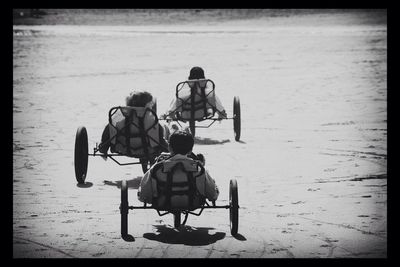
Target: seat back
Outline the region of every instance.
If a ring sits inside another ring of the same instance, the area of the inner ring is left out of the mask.
[[[111,151],[132,157],[140,158],[152,156],[159,153],[160,142],[158,118],[155,112],[151,109],[147,107],[124,107],[118,106],[110,109],[109,114],[109,127],[111,142]]]
[[[156,164],[152,169],[151,176],[152,178],[153,188],[155,188],[152,205],[157,209],[170,211],[177,210],[193,210],[202,206],[205,202],[205,197],[200,192],[200,191],[204,192],[205,182],[205,171],[202,165],[195,161],[173,162],[164,161]]]
[[[182,119],[188,120],[192,119],[199,120],[203,119],[207,117],[212,117],[214,114],[216,109],[215,98],[215,84],[211,80],[207,79],[201,79],[197,80],[191,80],[179,83],[177,86],[176,95],[178,103],[178,110]]]

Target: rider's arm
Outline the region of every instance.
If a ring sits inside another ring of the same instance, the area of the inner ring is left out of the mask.
[[[218,198],[219,194],[219,191],[214,179],[210,176],[207,170],[205,170],[205,194],[206,198],[212,201],[214,201]]]
[[[141,181],[138,191],[138,199],[143,202],[150,203],[152,203],[152,199],[153,195],[152,186],[151,176],[150,174],[151,170],[147,171]]]
[[[109,124],[107,124],[104,129],[102,134],[100,146],[99,144],[99,150],[101,153],[105,153],[107,152],[109,147],[110,147],[110,140],[109,134],[110,136],[109,129]]]
[[[175,98],[171,101],[170,106],[167,112],[166,111],[166,115],[172,119],[175,119],[175,111],[177,111],[177,101],[179,101]]]
[[[169,152],[168,148],[168,144],[165,138],[164,133],[165,135],[164,130],[164,129],[159,123],[159,137],[160,137],[159,139],[161,148],[161,152]]]
[[[215,94],[215,105],[218,112],[224,114],[222,115],[226,116],[226,112],[224,107],[223,107],[221,102],[217,96]]]

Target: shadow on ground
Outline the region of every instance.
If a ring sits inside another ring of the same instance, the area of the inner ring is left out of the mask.
[[[244,236],[239,233],[236,234],[232,236],[234,237],[234,238],[240,241],[246,241],[247,240]]]
[[[135,240],[135,239],[132,235],[126,234],[127,235],[123,235],[121,236],[124,241],[129,242],[134,242]]]
[[[138,176],[130,180],[127,180],[127,187],[129,188],[138,189],[142,178],[142,176]],[[103,180],[104,184],[107,185],[116,186],[117,188],[121,188],[122,180],[114,181]]]
[[[93,186],[93,183],[89,182],[84,182],[86,183],[77,183],[77,187],[82,188],[89,188]]]
[[[213,230],[214,228],[193,227],[187,226],[182,226],[178,229],[172,227],[167,225],[153,225],[157,229],[157,233],[147,233],[143,234],[144,238],[155,241],[172,244],[180,244],[193,246],[197,246],[208,245],[214,243],[219,240],[225,238],[226,234],[222,232],[217,232],[210,235],[209,230]]]
[[[221,140],[217,140],[209,138],[205,138],[195,137],[194,139],[194,143],[200,145],[209,145],[222,144],[230,142],[230,140],[228,139]]]

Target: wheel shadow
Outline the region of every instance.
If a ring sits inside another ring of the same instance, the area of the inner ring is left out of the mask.
[[[194,143],[200,145],[211,145],[222,144],[230,142],[230,140],[229,139],[219,140],[208,138],[195,137],[194,139]]]
[[[122,235],[122,239],[127,242],[134,242],[135,240],[135,239],[132,235],[126,234],[128,235]]]
[[[156,233],[147,233],[143,234],[143,237],[150,240],[157,241],[164,243],[173,244],[180,244],[192,246],[197,246],[208,245],[214,243],[219,240],[225,239],[226,234],[222,232],[217,232],[210,235],[209,230],[213,230],[215,228],[196,227],[196,228],[189,226],[184,225],[177,229],[167,225],[153,225],[157,231]]]
[[[234,237],[234,238],[241,241],[246,241],[247,240],[244,236],[239,233],[236,234],[232,236]]]
[[[93,183],[89,182],[84,182],[86,183],[77,183],[77,187],[82,188],[89,188],[93,186]]]
[[[140,183],[143,177],[142,176],[138,176],[130,180],[126,180],[127,182],[127,187],[129,188],[138,189],[140,185]],[[105,180],[103,181],[104,185],[116,186],[117,188],[121,188],[122,180],[115,181],[111,181]]]

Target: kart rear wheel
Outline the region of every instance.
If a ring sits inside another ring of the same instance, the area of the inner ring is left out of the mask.
[[[174,227],[176,228],[180,227],[181,223],[181,213],[179,212],[175,212],[174,214],[173,212],[174,218]]]
[[[74,163],[76,180],[77,180],[79,184],[84,184],[85,182],[87,172],[88,162],[88,137],[86,129],[84,126],[81,126],[77,129],[75,142],[74,159]]]
[[[240,100],[238,96],[236,96],[234,97],[233,110],[233,114],[234,116],[233,121],[235,140],[238,141],[239,141],[241,132],[241,123],[240,104]]]
[[[122,180],[121,187],[121,202],[120,206],[121,222],[121,235],[123,236],[127,236],[128,234],[128,211],[129,213],[128,197],[127,182],[126,180]]]
[[[239,207],[238,202],[238,190],[237,183],[236,179],[231,179],[230,181],[229,196],[229,201],[230,209],[229,207],[230,219],[230,226],[231,234],[235,236],[238,232],[238,220],[239,210],[238,212]]]
[[[189,121],[189,125],[190,131],[194,139],[195,135],[195,121],[194,119]]]

